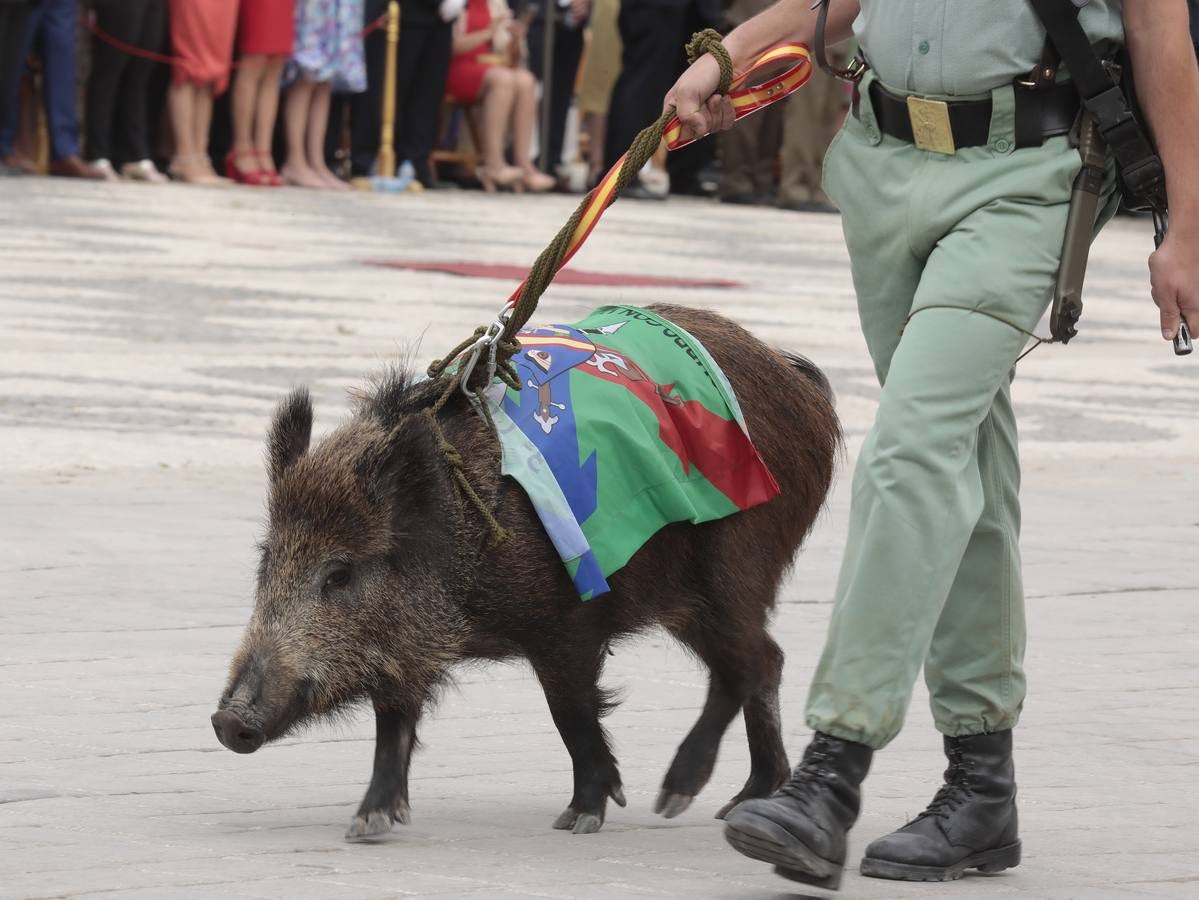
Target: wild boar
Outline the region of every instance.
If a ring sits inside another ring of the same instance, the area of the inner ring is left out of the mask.
[[[782,492],[769,502],[705,524],[676,523],[659,530],[610,581],[612,592],[585,603],[581,599],[524,492],[501,473],[498,440],[463,398],[438,413],[440,424],[486,504],[513,537],[496,548],[474,507],[465,503],[426,416],[442,385],[389,372],[359,396],[353,417],[310,447],[313,410],[307,393],[299,389],[281,403],[268,433],[269,528],[261,549],[254,608],[212,723],[221,744],[240,753],[252,752],[307,722],[368,701],[375,711],[376,735],[373,776],[346,836],[350,840],[378,835],[409,819],[409,769],[419,721],[462,661],[525,659],[532,666],[573,763],[573,794],[552,827],[590,834],[603,826],[608,798],[625,806],[622,782],[601,718],[612,702],[598,683],[609,646],[659,625],[702,660],[710,671],[706,702],[666,772],[654,810],[669,818],[686,809],[711,776],[722,736],[738,712],[743,711],[751,758],[749,780],[718,816],[743,799],[771,794],[790,774],[781,736],[778,693],[784,656],[766,629],[781,582],[824,503],[841,437],[828,383],[812,363],[777,351],[717,314],[672,306],[649,307],[700,339],[727,375],[739,399],[751,435]]]

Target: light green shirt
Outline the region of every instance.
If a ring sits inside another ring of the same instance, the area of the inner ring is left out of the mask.
[[[1031,71],[1039,62],[1045,41],[1045,32],[1028,0],[861,0],[861,14],[853,27],[864,54],[881,82],[896,91],[930,95],[968,95],[985,93]],[[1090,0],[1079,18],[1092,43],[1123,43],[1122,0]]]

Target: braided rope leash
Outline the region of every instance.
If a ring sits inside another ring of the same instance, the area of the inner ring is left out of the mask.
[[[515,337],[533,315],[540,299],[566,258],[584,216],[596,213],[594,205],[599,186],[586,195],[563,226],[536,259],[520,289],[496,345],[496,374],[509,386],[519,388],[519,379],[510,361],[521,347]],[[599,212],[611,205],[653,156],[662,141],[664,131],[675,115],[674,107],[668,107],[655,121],[637,134],[622,160],[615,181]],[[686,48],[689,64],[710,53],[717,62],[720,72],[717,94],[726,94],[734,80],[733,62],[715,29],[706,29],[693,35]],[[434,361],[427,372],[432,379],[441,376],[458,356],[485,334],[486,328],[480,328],[445,357]]]
[[[564,262],[581,221],[591,210],[598,187],[590,191],[534,263],[506,320],[478,329],[443,357],[432,362],[426,372],[431,379],[440,379],[467,351],[489,349],[488,367],[476,377],[473,363],[450,373],[443,392],[423,413],[439,451],[451,469],[455,481],[467,499],[485,521],[493,546],[511,538],[511,532],[500,524],[471,481],[461,454],[446,437],[438,416],[457,390],[464,390],[493,433],[495,425],[484,393],[493,374],[509,387],[520,390],[520,379],[511,360],[521,346],[516,336],[536,310],[539,300]],[[662,141],[664,131],[675,115],[675,109],[669,106],[655,121],[636,136],[624,157],[614,184],[602,208],[610,206],[653,156]],[[714,56],[720,71],[717,94],[727,94],[734,78],[733,64],[718,32],[711,28],[694,34],[686,48],[688,63],[693,63],[707,52]]]
[[[463,390],[493,433],[496,428],[484,393],[494,376],[516,391],[522,387],[512,359],[522,348],[516,336],[533,315],[541,297],[567,258],[577,249],[581,223],[590,215],[592,222],[617,199],[656,152],[668,127],[674,125],[676,109],[668,106],[656,120],[637,135],[621,161],[614,181],[609,183],[610,175],[587,195],[536,260],[513,300],[513,306],[491,325],[479,328],[442,358],[432,361],[426,373],[434,380],[446,377],[446,385],[436,401],[423,414],[460,490],[485,521],[493,546],[510,539],[511,532],[500,524],[471,481],[461,454],[446,437],[438,416],[457,390]],[[695,63],[702,55],[711,54],[719,67],[718,95],[728,94],[735,77],[732,60],[715,29],[706,29],[695,34],[685,48],[689,64]],[[488,354],[486,367],[480,370],[474,364],[485,350]],[[607,192],[599,206],[596,200],[602,190]]]
[[[529,320],[535,311],[539,300],[561,266],[580,223],[591,207],[597,188],[587,194],[568,220],[537,259],[523,285],[502,336],[510,341]],[[658,118],[635,137],[621,164],[614,187],[603,208],[610,206],[653,156],[662,141],[664,131],[675,115],[675,109],[669,106]],[[711,28],[695,33],[686,47],[688,63],[693,64],[704,54],[712,54],[721,72],[716,94],[727,95],[734,79],[733,62],[722,44],[720,34]],[[501,360],[506,364],[509,357]]]

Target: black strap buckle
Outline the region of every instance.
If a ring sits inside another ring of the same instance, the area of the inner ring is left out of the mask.
[[[855,56],[845,68],[832,65],[827,58],[826,33],[827,16],[831,0],[816,0],[810,9],[818,10],[814,46],[816,61],[820,69],[832,77],[857,85],[868,68],[868,64],[860,54]]]

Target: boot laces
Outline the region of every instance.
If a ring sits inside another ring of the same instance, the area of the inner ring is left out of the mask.
[[[792,798],[805,808],[816,797],[822,793],[824,779],[830,775],[831,771],[828,765],[833,757],[829,744],[818,736],[812,742],[807,749],[802,760],[794,770],[790,779],[777,792]]]
[[[973,796],[973,788],[971,784],[971,764],[964,758],[960,748],[955,746],[949,750],[950,764],[945,773],[945,782],[936,794],[926,809],[916,817],[916,821],[929,816],[945,817],[965,803]]]

